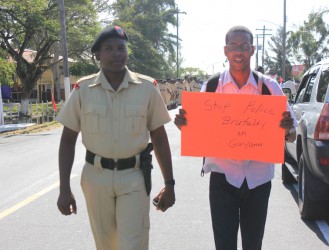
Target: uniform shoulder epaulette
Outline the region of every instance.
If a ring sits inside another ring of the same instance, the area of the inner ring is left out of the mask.
[[[149,76],[141,74],[137,74],[137,77],[140,79],[146,80],[150,82],[155,86],[159,83],[153,78]]]
[[[85,76],[81,78],[77,81],[77,83],[81,83],[82,81],[89,80],[96,76],[96,74],[90,74],[92,75]]]
[[[92,74],[92,75],[85,76],[79,79],[78,80],[74,85],[73,88],[77,90],[80,88],[80,84],[83,84],[84,81],[92,79],[94,77],[95,77],[96,74]]]

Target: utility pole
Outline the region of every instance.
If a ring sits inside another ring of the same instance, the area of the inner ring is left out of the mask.
[[[0,126],[5,125],[4,122],[4,115],[3,108],[2,97],[1,82],[0,83]]]
[[[264,56],[265,40],[265,36],[268,35],[273,35],[271,34],[265,34],[265,31],[272,31],[272,29],[266,29],[265,26],[265,24],[262,29],[255,29],[258,30],[262,30],[263,32],[262,34],[258,34],[255,36],[262,36],[263,40],[262,51],[262,66],[264,69]]]
[[[68,60],[67,47],[66,28],[65,21],[65,17],[64,0],[59,0],[60,18],[61,30],[62,50],[63,63],[64,79],[65,100],[65,102],[68,98],[70,94],[70,82],[69,75]]]
[[[261,35],[256,35],[256,63],[255,67],[256,69],[259,65],[259,61],[258,63],[259,55],[258,57],[259,52],[258,54],[259,48],[258,39],[260,36]]]
[[[177,34],[177,38],[176,43],[177,41],[176,48],[176,73],[178,79],[179,77],[179,14],[188,14],[185,12],[180,12],[180,11],[177,6],[176,13],[176,20]]]
[[[283,55],[282,72],[282,78],[285,83],[286,71],[286,0],[284,0],[284,4],[283,17]]]

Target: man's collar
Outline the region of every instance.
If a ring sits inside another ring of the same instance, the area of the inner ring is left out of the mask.
[[[123,79],[120,85],[118,90],[122,88],[128,88],[130,82],[131,83],[140,84],[142,83],[139,79],[136,74],[130,71],[126,65],[126,71]],[[103,70],[101,69],[97,75],[93,83],[89,85],[89,87],[93,87],[99,85],[101,85],[104,89],[113,90],[113,89],[105,76]]]
[[[234,80],[229,70],[225,70],[221,76],[222,78],[222,86],[226,86],[224,85],[232,83],[236,85],[237,85]],[[258,89],[258,84],[255,80],[252,73],[252,70],[250,70],[249,76],[246,84],[245,85],[251,84],[252,85],[256,88]]]

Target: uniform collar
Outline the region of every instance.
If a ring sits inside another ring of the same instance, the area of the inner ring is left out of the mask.
[[[137,74],[129,70],[127,66],[126,65],[126,70],[125,75],[122,82],[117,91],[118,91],[123,88],[128,88],[129,86],[129,84],[140,84],[142,83],[137,76]],[[114,91],[110,84],[106,78],[102,69],[96,75],[96,77],[93,83],[89,85],[89,87],[93,87],[99,85],[100,85],[105,89]]]
[[[230,73],[229,70],[227,70],[223,72],[222,77],[222,86],[225,86],[227,84],[232,84],[237,85],[233,79],[233,78]],[[247,82],[245,86],[249,84],[251,84],[254,88],[258,89],[258,84],[254,78],[252,72],[252,70],[250,70],[250,73]]]

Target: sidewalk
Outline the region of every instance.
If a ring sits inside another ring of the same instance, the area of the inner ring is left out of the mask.
[[[27,127],[35,125],[37,123],[20,123],[18,124],[12,124],[0,125],[0,132],[12,131],[15,130],[19,129],[23,129]]]

